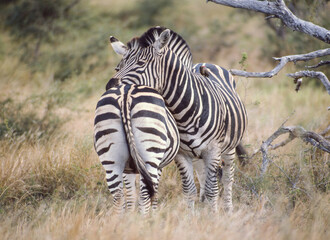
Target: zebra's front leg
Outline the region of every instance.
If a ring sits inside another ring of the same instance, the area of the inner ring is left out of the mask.
[[[183,192],[186,199],[187,200],[188,208],[193,209],[194,209],[194,204],[197,197],[197,191],[194,179],[193,169],[192,162],[188,159],[182,154],[178,154],[175,159],[176,164],[181,176]]]
[[[233,209],[232,200],[232,187],[234,179],[234,167],[235,149],[234,149],[229,152],[222,155],[222,157],[224,161],[222,169],[222,174],[223,172],[222,178],[222,182],[224,186],[223,198],[224,206],[225,211],[231,213]]]
[[[200,185],[200,189],[199,200],[200,202],[204,202],[205,200],[205,179],[206,181],[205,165],[203,159],[195,159],[193,162],[193,167],[196,172],[197,177]]]
[[[137,198],[136,187],[136,174],[124,174],[123,177],[125,185],[126,191],[126,209],[131,212],[134,211],[136,203]]]
[[[205,165],[206,172],[205,187],[205,197],[214,212],[218,212],[218,202],[219,188],[217,178],[217,172],[218,166],[220,162],[220,152],[216,151],[209,150],[206,154],[203,154],[203,158]]]

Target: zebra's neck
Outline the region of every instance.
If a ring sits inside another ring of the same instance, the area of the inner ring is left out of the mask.
[[[198,115],[202,114],[202,107],[207,101],[205,93],[205,88],[201,85],[205,85],[205,81],[204,77],[199,74],[194,73],[191,69],[186,67],[173,53],[170,53],[165,56],[164,63],[164,74],[162,77],[162,88],[160,92],[164,99],[168,107],[174,115],[176,114],[180,114],[181,111],[189,109],[190,114]]]

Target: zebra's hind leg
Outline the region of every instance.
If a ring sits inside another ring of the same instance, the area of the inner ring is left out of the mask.
[[[225,211],[231,213],[233,209],[232,200],[232,187],[234,179],[234,167],[235,149],[234,149],[229,152],[222,155],[222,157],[224,161],[222,169],[223,174],[222,177],[222,182],[224,186],[223,198],[224,206]]]
[[[209,150],[209,151],[204,154],[203,153],[203,158],[205,165],[206,172],[205,187],[205,197],[207,201],[210,205],[212,209],[213,212],[217,212],[218,208],[218,202],[219,188],[217,178],[217,174],[218,166],[220,162],[220,152],[216,151]]]
[[[136,174],[125,174],[124,173],[123,178],[125,184],[126,192],[126,209],[131,212],[132,211],[134,211],[136,203],[137,198],[136,187]]]
[[[139,202],[139,212],[143,215],[147,215],[145,214],[149,213],[151,202],[150,194],[149,193],[143,178],[144,177],[140,176],[140,185]]]
[[[123,173],[125,165],[125,161],[122,159],[126,159],[126,155],[125,155],[121,158],[111,159],[110,154],[110,152],[105,153],[101,158],[101,162],[106,172],[106,180],[108,187],[109,190],[113,197],[113,203],[114,213],[116,214],[120,214],[124,213],[124,209],[125,205],[123,187]]]
[[[147,162],[147,169],[151,177],[153,182],[154,192],[154,196],[151,197],[149,193],[143,178],[141,175],[140,180],[140,192],[139,205],[139,209],[142,214],[146,214],[149,213],[151,205],[151,200],[155,198],[156,202],[156,206],[158,201],[157,196],[158,187],[159,173],[159,168],[156,166],[159,166],[159,162],[153,162],[149,161],[151,162]]]
[[[153,197],[152,198],[152,210],[155,211],[158,209],[158,190],[160,178],[162,173],[162,169],[158,169],[157,183],[155,183],[154,187],[155,189],[155,193]]]
[[[116,214],[120,214],[124,213],[124,209],[125,205],[123,187],[123,181],[122,172],[113,170],[109,170],[111,171],[106,171],[106,179],[108,187],[109,190],[113,197],[114,213]]]
[[[194,208],[195,199],[197,198],[197,191],[196,186],[194,182],[194,178],[192,162],[189,158],[188,160],[183,154],[178,154],[175,159],[176,164],[181,176],[183,192],[185,197],[187,201],[188,207],[189,208],[193,210]]]

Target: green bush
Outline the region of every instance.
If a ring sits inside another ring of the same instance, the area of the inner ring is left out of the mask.
[[[41,1],[37,0],[21,0],[10,5],[4,10],[5,18],[4,25],[10,32],[14,39],[21,43],[25,50],[24,56],[28,56],[23,60],[27,60],[31,63],[35,62],[39,56],[41,45],[45,42],[52,42],[55,35],[57,36],[65,32],[65,29],[59,20],[65,20],[67,21],[71,19],[71,11],[79,2],[79,0],[73,0],[69,1],[63,0],[45,0]]]
[[[56,130],[62,122],[52,111],[52,107],[50,103],[46,108],[46,111],[42,117],[39,117],[35,109],[27,110],[30,103],[29,101],[25,101],[21,103],[17,103],[10,98],[0,102],[0,139],[10,139],[14,140],[18,138],[23,138],[23,140],[34,141],[44,138],[48,139]]]

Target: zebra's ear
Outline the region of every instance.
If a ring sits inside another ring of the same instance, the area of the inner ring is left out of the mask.
[[[167,29],[163,31],[157,39],[154,44],[155,49],[159,52],[164,46],[166,46],[170,38],[170,31],[171,30]]]
[[[119,40],[112,36],[110,36],[110,42],[112,47],[116,53],[123,56],[127,51],[127,47],[121,42]]]

